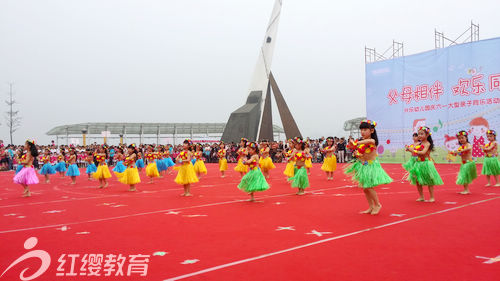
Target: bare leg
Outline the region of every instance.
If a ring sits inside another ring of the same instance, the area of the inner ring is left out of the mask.
[[[486,187],[491,186],[490,181],[490,175],[486,175],[487,183],[485,186],[488,186]]]
[[[135,185],[130,185],[129,191],[137,191],[135,187]]]
[[[108,187],[108,183],[106,179],[103,179],[104,184],[103,188],[107,188]]]
[[[30,197],[31,195],[28,185],[22,184],[23,188],[24,188],[23,197]]]
[[[419,194],[419,198],[415,201],[422,202],[424,202],[425,201],[423,191],[423,189],[422,185],[421,185],[417,183],[417,189]]]
[[[103,179],[99,179],[99,184],[100,182],[99,188],[103,188],[104,184],[103,183]]]
[[[428,188],[430,196],[429,202],[435,202],[434,191],[434,190],[433,186],[428,186]]]
[[[250,193],[251,199],[248,201],[253,202],[255,201],[254,196],[254,192],[252,192]]]
[[[470,194],[470,190],[469,189],[468,184],[464,184],[464,190],[461,192],[459,193],[465,195],[467,194]]]
[[[71,184],[74,185],[76,184],[76,176],[71,176],[72,182]]]
[[[225,171],[221,171],[221,177],[224,178],[225,176]]]
[[[49,175],[47,174],[43,175],[45,176],[45,183],[50,183]]]
[[[373,209],[371,213],[373,215],[377,215],[380,211],[382,207],[382,206],[379,201],[378,196],[376,192],[373,188],[369,188],[369,192],[373,202]]]
[[[494,177],[496,183],[495,186],[500,186],[500,182],[498,181],[498,177],[496,174]]]
[[[184,184],[184,192],[183,196],[192,196],[192,194],[190,192],[190,184],[186,184],[185,186]]]
[[[362,214],[370,214],[372,212],[373,208],[373,201],[369,193],[368,189],[363,189],[364,193],[369,205],[369,208],[367,210],[359,212]]]

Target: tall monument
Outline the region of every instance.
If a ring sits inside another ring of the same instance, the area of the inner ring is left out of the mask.
[[[245,137],[252,141],[266,139],[273,140],[273,129],[271,99],[271,90],[274,95],[287,139],[301,135],[296,124],[271,72],[271,65],[278,27],[282,4],[282,0],[276,0],[266,31],[263,43],[261,47],[252,79],[246,104],[232,112],[224,130],[222,137],[222,141],[229,142],[239,142],[240,138]]]

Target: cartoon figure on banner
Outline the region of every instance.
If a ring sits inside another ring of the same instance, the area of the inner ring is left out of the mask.
[[[444,136],[444,144],[446,148],[448,151],[447,157],[446,158],[449,163],[455,162],[456,158],[457,157],[450,152],[452,152],[457,150],[459,146],[457,137],[455,136],[450,136],[446,134]]]
[[[481,148],[485,143],[486,133],[489,128],[489,123],[484,117],[478,117],[471,120],[469,124],[470,125],[469,134],[472,138],[472,157],[483,157],[484,153]]]

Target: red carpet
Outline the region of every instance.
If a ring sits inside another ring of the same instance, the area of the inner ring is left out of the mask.
[[[307,196],[296,196],[282,174],[285,165],[280,164],[271,173],[271,190],[257,194],[257,203],[245,202],[250,197],[236,188],[240,176],[230,168],[227,178],[221,179],[216,165],[208,164],[209,174],[191,188],[194,196],[189,198],[179,197],[183,189],[173,182],[175,172],[149,185],[144,174],[137,193],[126,192],[128,188],[112,178],[108,189],[98,190],[96,181],[87,181],[85,174],[79,177],[77,186],[69,186],[70,179],[52,176],[52,183],[31,186],[32,198],[21,198],[22,188],[12,183],[13,172],[0,173],[0,239],[1,243],[0,280],[19,280],[19,275],[26,267],[25,277],[31,276],[42,264],[37,258],[26,259],[4,272],[16,259],[33,250],[46,250],[52,259],[48,270],[35,280],[192,280],[498,280],[500,273],[500,187],[484,187],[486,180],[482,175],[471,186],[472,195],[456,194],[463,188],[454,184],[459,165],[437,165],[446,185],[436,188],[436,203],[415,202],[417,192],[415,187],[401,181],[405,172],[399,164],[382,165],[396,182],[376,188],[383,206],[379,216],[362,215],[357,212],[368,207],[361,189],[355,187],[340,171],[336,172],[334,181],[327,181],[318,164],[314,165]],[[123,276],[116,276],[117,263],[112,271],[104,262],[81,263],[85,254],[121,255],[126,258],[123,268]],[[146,276],[139,276],[142,267],[131,262],[128,255],[150,255]],[[88,274],[91,267],[102,276],[55,276],[58,272],[66,274]],[[36,237],[39,243],[31,249],[24,249],[24,242],[31,237]],[[72,272],[70,256],[77,255]],[[113,275],[104,277],[106,270]],[[129,266],[132,272],[127,276]]]

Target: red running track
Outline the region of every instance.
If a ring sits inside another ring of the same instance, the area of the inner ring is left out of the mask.
[[[381,213],[377,216],[357,214],[368,207],[361,189],[355,187],[340,171],[335,172],[335,181],[327,181],[318,164],[314,165],[307,196],[297,196],[283,178],[284,165],[280,164],[271,173],[271,190],[257,194],[258,203],[245,202],[250,197],[236,188],[240,176],[230,168],[225,179],[221,179],[216,165],[208,164],[209,175],[192,187],[193,197],[181,198],[182,188],[173,182],[175,172],[149,185],[144,174],[137,193],[127,192],[128,188],[112,178],[108,189],[98,190],[96,181],[88,181],[85,175],[78,178],[76,187],[69,185],[70,179],[52,176],[52,183],[31,186],[32,198],[21,198],[22,188],[12,183],[13,172],[0,173],[0,270],[0,280],[19,280],[19,273],[29,267],[24,276],[31,276],[40,266],[40,260],[33,258],[23,261],[4,272],[17,259],[31,250],[44,250],[52,257],[48,271],[34,280],[353,280],[500,280],[500,187],[484,187],[486,180],[481,176],[471,186],[472,195],[459,195],[462,188],[454,183],[459,165],[436,165],[446,185],[436,188],[436,203],[416,202],[416,188],[402,181],[404,170],[397,164],[382,165],[396,182],[376,188],[383,206]],[[123,268],[123,276],[104,276],[103,266],[100,272],[101,276],[59,276],[55,274],[88,273],[88,266],[81,269],[84,254],[150,255],[146,277],[133,272],[127,277],[128,259]],[[22,246],[29,237],[38,238],[38,244],[29,251]],[[70,254],[78,255],[72,272]],[[66,262],[63,266],[58,260],[64,253]]]

